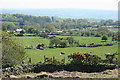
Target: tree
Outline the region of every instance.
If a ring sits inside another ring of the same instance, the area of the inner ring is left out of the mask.
[[[43,32],[43,33],[40,34],[40,37],[47,38],[49,36],[47,34]]]
[[[110,32],[107,28],[103,27],[101,27],[97,29],[97,32],[102,35],[106,35],[109,31]]]
[[[59,46],[57,45],[60,44],[60,39],[56,37],[54,37],[54,38],[50,40],[50,44],[48,45],[53,46],[55,43],[55,47]]]
[[[61,41],[60,43],[61,47],[64,47],[62,48],[67,47],[67,42],[65,41]]]
[[[2,25],[2,30],[4,31],[11,30],[15,30],[16,28],[14,23],[12,22],[3,22]]]
[[[9,33],[3,32],[2,33],[2,66],[3,68],[8,67],[10,67],[21,63],[24,58],[25,54],[24,47],[19,43],[15,40],[13,39],[12,35],[7,34]]]
[[[54,32],[55,30],[55,29],[54,25],[53,25],[49,23],[47,23],[45,27],[46,34],[47,33]]]
[[[67,39],[70,45],[73,45],[74,41],[74,38],[72,37],[67,37]]]
[[[30,33],[34,33],[34,28],[30,27],[32,28],[29,28],[27,32]]]
[[[105,41],[108,39],[107,36],[104,35],[102,38],[102,40],[106,40]]]
[[[36,29],[32,27],[28,28],[27,32],[30,33],[34,33],[38,35],[39,34],[39,30]]]
[[[23,36],[23,35],[25,32],[23,30],[19,32],[21,33],[18,34],[18,36]]]
[[[96,37],[101,37],[101,35],[97,33],[95,36]]]
[[[86,31],[85,34],[86,36],[90,36],[90,32],[88,31]]]

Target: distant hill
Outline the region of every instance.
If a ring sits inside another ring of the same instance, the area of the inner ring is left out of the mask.
[[[53,16],[56,16],[62,18],[74,18],[78,19],[79,18],[83,18],[93,21],[98,21],[102,19],[106,19],[104,20],[110,19],[117,20],[118,18],[118,14],[117,10],[100,10],[86,9],[72,8],[57,8],[53,9],[53,8],[48,9],[44,8],[45,9],[2,9],[2,13],[4,14],[5,13],[12,14],[16,13],[23,14],[31,15],[40,16],[51,16],[49,17]]]

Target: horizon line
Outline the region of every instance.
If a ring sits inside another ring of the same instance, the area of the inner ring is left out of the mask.
[[[10,10],[18,9],[24,9],[22,10],[27,9],[80,9],[93,10],[104,10],[111,11],[109,10],[114,11],[118,11],[118,9],[98,9],[86,8],[0,8],[0,10],[5,9],[12,9]]]

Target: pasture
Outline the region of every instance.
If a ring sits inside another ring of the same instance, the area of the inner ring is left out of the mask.
[[[49,57],[53,57],[54,55],[55,59],[60,60],[64,58],[64,56],[67,64],[69,62],[67,56],[75,52],[85,53],[89,52],[88,53],[97,55],[101,57],[103,58],[101,59],[105,59],[105,53],[113,53],[117,51],[118,51],[118,46],[116,42],[117,41],[112,41],[112,39],[113,38],[109,37],[107,42],[103,42],[101,41],[101,37],[84,37],[74,36],[72,37],[76,40],[79,40],[80,44],[85,44],[87,45],[94,42],[96,44],[114,43],[114,45],[112,46],[108,46],[92,47],[75,47],[59,48],[54,48],[56,49],[50,48],[45,48],[45,50],[40,50],[28,49],[24,50],[26,51],[26,55],[28,56],[26,59],[26,63],[28,62],[28,58],[31,58],[32,59],[32,63],[43,62],[44,60],[44,56]],[[49,46],[49,41],[51,40],[40,37],[32,37],[24,36],[22,37],[16,37],[16,40],[20,42],[21,42],[24,47],[26,46],[30,46],[32,45],[34,49],[38,43],[42,43],[46,45],[44,46]],[[56,37],[61,37],[65,38],[69,36],[58,36]],[[62,55],[58,55],[61,53],[60,52],[64,52],[66,53]]]

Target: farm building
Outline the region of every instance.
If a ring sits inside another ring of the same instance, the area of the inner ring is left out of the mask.
[[[22,31],[26,31],[23,29],[16,29],[16,32],[19,33]]]

